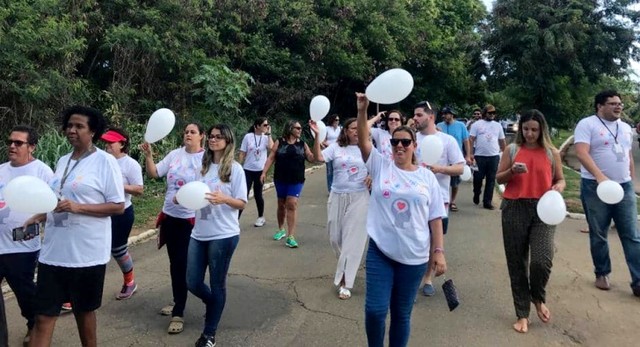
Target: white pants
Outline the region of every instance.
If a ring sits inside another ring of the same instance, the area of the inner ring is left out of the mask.
[[[368,191],[349,193],[336,193],[331,191],[328,202],[328,217],[327,228],[330,243],[338,259],[337,267],[334,282],[335,285],[339,285],[344,275],[346,288],[352,288],[364,251],[367,239],[366,224],[369,201],[370,196]]]

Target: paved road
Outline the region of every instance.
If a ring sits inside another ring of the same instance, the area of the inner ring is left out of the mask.
[[[552,322],[545,326],[532,313],[530,331],[525,335],[514,332],[510,327],[515,319],[501,237],[500,212],[481,209],[471,204],[471,184],[463,183],[458,201],[460,211],[452,214],[446,246],[449,269],[447,277],[455,280],[462,305],[450,313],[440,290],[433,298],[419,297],[413,312],[411,346],[435,345],[442,346],[543,346],[600,345],[637,346],[640,335],[640,299],[632,296],[628,285],[629,277],[616,234],[612,233],[612,290],[605,292],[594,288],[587,236],[578,232],[581,221],[567,220],[558,228],[555,241],[557,250],[547,300],[553,316]],[[359,273],[351,301],[338,301],[332,282],[336,260],[329,246],[325,230],[326,198],[324,169],[310,174],[301,199],[299,249],[287,249],[282,243],[270,240],[274,228],[275,200],[273,191],[266,193],[268,226],[260,229],[250,226],[256,217],[253,201],[242,219],[243,233],[231,267],[228,282],[228,300],[218,332],[218,346],[365,346],[363,307],[364,299],[364,270]],[[121,285],[121,276],[114,262],[109,263],[103,306],[98,312],[100,346],[193,346],[202,326],[204,307],[194,296],[189,296],[184,333],[174,336],[166,335],[168,319],[157,314],[158,310],[171,301],[167,256],[164,250],[157,251],[153,240],[132,247],[140,290],[132,299],[121,303],[112,298]],[[59,318],[54,335],[54,346],[79,346],[79,341],[73,317],[69,315]],[[11,346],[19,346],[25,329],[14,298],[6,298]]]

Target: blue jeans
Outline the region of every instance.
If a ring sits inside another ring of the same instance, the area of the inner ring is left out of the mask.
[[[331,161],[327,162],[326,163],[326,171],[327,187],[329,192],[331,192],[331,188],[333,179],[333,162]]]
[[[388,311],[391,313],[389,336],[389,347],[407,346],[410,334],[410,318],[415,298],[421,281],[427,267],[426,263],[418,265],[407,265],[399,263],[389,258],[380,251],[374,241],[370,239],[367,253],[366,266],[365,324],[368,343],[369,347],[384,347],[385,327],[385,321]]]
[[[187,261],[187,286],[190,292],[202,300],[206,304],[205,322],[203,333],[214,337],[226,302],[226,279],[231,259],[240,237],[237,235],[229,238],[207,241],[199,241],[191,238],[189,245]],[[205,272],[208,265],[209,269],[210,284],[208,287],[204,282]]]
[[[589,227],[591,253],[596,276],[605,276],[611,272],[611,266],[607,236],[612,218],[622,244],[625,257],[632,278],[631,287],[640,286],[640,235],[637,229],[637,215],[636,198],[632,182],[622,183],[621,185],[624,191],[624,197],[619,203],[612,205],[602,202],[597,195],[597,181],[583,178],[581,182],[581,199]]]

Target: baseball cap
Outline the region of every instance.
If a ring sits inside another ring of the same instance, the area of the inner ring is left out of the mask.
[[[455,111],[452,107],[448,106],[446,106],[441,109],[441,114],[444,114],[442,115],[449,113],[455,116],[456,115],[457,115]]]

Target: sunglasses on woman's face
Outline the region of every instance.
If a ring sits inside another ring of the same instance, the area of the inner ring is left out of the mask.
[[[270,125],[267,123],[264,124],[262,124],[262,126],[267,127]]]
[[[399,139],[394,138],[390,139],[390,144],[394,147],[401,143],[404,148],[405,146],[405,148],[410,146],[413,140],[411,139]]]
[[[399,118],[395,118],[391,117],[393,118],[388,118],[388,122],[399,122],[402,120]]]
[[[296,130],[300,130],[303,128],[300,126],[293,126],[295,127],[291,127]]]

